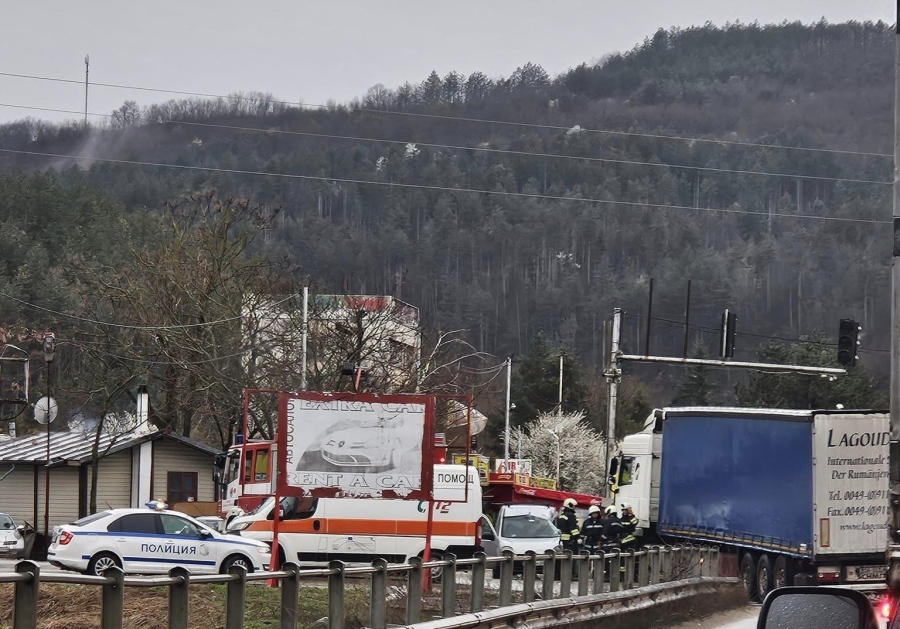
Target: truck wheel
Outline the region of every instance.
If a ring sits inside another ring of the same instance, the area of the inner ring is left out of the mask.
[[[752,556],[749,552],[743,555],[740,563],[739,574],[741,581],[745,591],[751,600],[755,598],[756,592],[756,566]]]
[[[784,555],[779,555],[775,562],[773,576],[773,587],[778,588],[791,585],[793,578],[793,567],[790,558]]]
[[[773,573],[772,564],[767,554],[762,554],[759,559],[757,565],[757,593],[760,601],[764,600],[766,595],[773,589]]]

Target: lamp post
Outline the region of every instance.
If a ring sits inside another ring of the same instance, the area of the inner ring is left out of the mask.
[[[43,339],[42,348],[47,371],[46,372],[47,385],[46,402],[46,453],[45,486],[44,531],[45,543],[49,546],[49,514],[50,492],[50,425],[56,414],[52,397],[51,380],[51,364],[54,358],[55,346],[55,338],[53,334],[46,334]]]
[[[553,435],[556,441],[557,446],[556,459],[556,480],[557,490],[561,489],[560,488],[560,470],[561,448],[561,443],[560,436],[558,433],[560,427],[558,423],[556,432],[548,428],[545,429],[549,434]]]

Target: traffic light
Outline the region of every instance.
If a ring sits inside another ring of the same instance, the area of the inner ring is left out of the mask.
[[[849,367],[855,365],[857,357],[857,350],[859,343],[858,339],[859,333],[862,329],[856,321],[851,319],[841,319],[839,327],[838,349],[837,356],[838,362],[842,365]]]
[[[722,322],[722,326],[720,330],[720,357],[724,359],[733,357],[734,353],[736,322],[736,315],[727,309],[723,312]]]

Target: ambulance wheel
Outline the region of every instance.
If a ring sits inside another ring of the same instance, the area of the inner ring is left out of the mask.
[[[745,591],[750,598],[754,600],[756,593],[756,566],[753,557],[750,553],[744,553],[741,559],[739,570],[739,576]]]
[[[784,555],[779,555],[775,562],[773,576],[773,587],[778,588],[791,585],[793,581],[792,566],[790,558]]]
[[[764,600],[766,595],[773,589],[773,572],[771,560],[766,553],[760,556],[757,566],[757,594],[760,601]]]
[[[87,567],[86,574],[94,576],[101,576],[104,571],[109,568],[114,567],[122,568],[122,564],[119,558],[114,554],[107,552],[102,552],[94,555],[90,560]]]
[[[244,555],[231,555],[222,564],[220,571],[223,574],[227,574],[232,566],[242,566],[248,574],[253,572],[253,565]]]
[[[440,583],[443,575],[443,566],[438,566],[430,568],[430,575],[432,582]],[[440,551],[431,550],[430,555],[430,561],[440,561],[444,559],[443,553]]]

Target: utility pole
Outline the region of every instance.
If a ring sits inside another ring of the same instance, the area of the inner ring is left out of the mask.
[[[559,356],[559,404],[558,413],[561,418],[562,416],[562,353]],[[896,1],[900,2],[900,0]]]
[[[302,332],[301,336],[302,340],[301,347],[301,390],[307,390],[307,357],[308,335],[308,287],[303,285],[302,292]]]
[[[85,55],[85,100],[84,121],[84,125],[86,129],[88,125],[88,97],[89,75],[89,55]]]
[[[506,383],[506,396],[505,419],[504,448],[504,458],[508,466],[509,456],[510,428],[511,382],[511,361],[512,357],[511,356],[507,358],[506,365],[507,374]]]
[[[617,392],[618,383],[621,377],[621,371],[619,367],[619,360],[621,333],[622,310],[615,307],[613,315],[611,347],[609,367],[605,374],[608,385],[608,414],[605,455],[604,479],[608,481],[608,472],[610,463],[614,455],[613,450],[615,442],[616,422]],[[607,492],[609,487],[607,484]]]
[[[891,280],[891,353],[890,376],[890,442],[889,449],[891,526],[889,532],[889,545],[887,551],[887,577],[888,587],[895,591],[900,590],[900,288],[898,284],[900,280],[900,0],[898,0],[895,25],[895,90],[894,113],[894,172],[893,195],[893,234]]]

